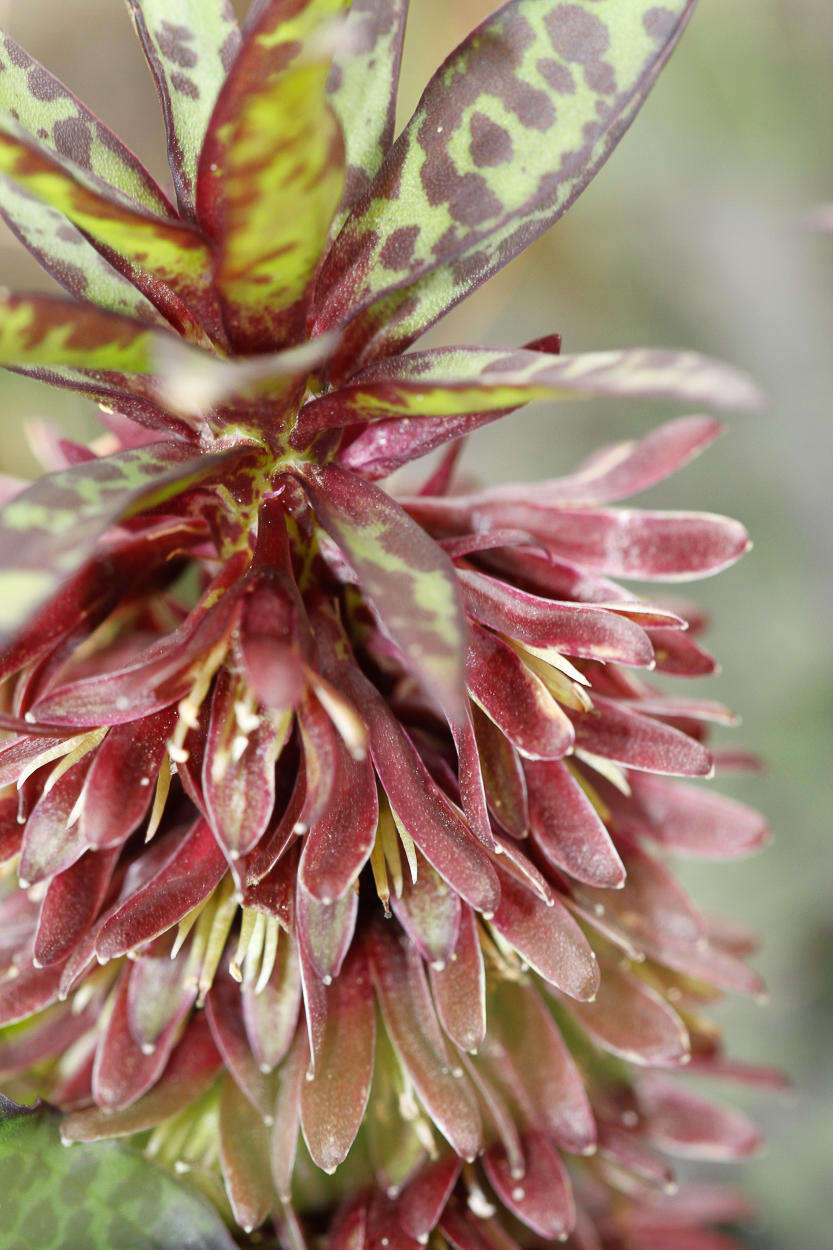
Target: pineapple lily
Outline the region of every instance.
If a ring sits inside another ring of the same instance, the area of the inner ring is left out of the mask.
[[[770,1075],[729,1062],[702,1008],[723,990],[759,993],[747,935],[703,915],[669,874],[662,852],[723,858],[753,851],[767,836],[758,814],[698,786],[675,780],[749,762],[704,746],[707,722],[732,722],[722,704],[660,691],[650,673],[696,678],[716,668],[696,637],[703,620],[689,604],[643,601],[613,579],[677,581],[715,573],[747,549],[743,527],[719,515],[612,507],[679,469],[720,433],[711,416],[679,416],[642,440],[604,448],[570,477],[462,492],[453,483],[464,436],[529,401],[593,395],[671,401],[695,410],[755,408],[760,397],[744,374],[689,352],[637,349],[562,356],[556,334],[523,347],[408,349],[430,325],[550,226],[589,182],[634,117],[688,21],[694,0],[510,0],[450,55],[394,142],[394,106],[407,0],[260,0],[241,31],[222,0],[127,0],[163,104],[174,198],[66,88],[7,37],[0,48],[0,213],[69,296],[0,295],[0,363],[98,400],[104,432],[90,447],[42,437],[49,473],[29,487],[6,480],[0,517],[2,950],[0,1072],[16,1097],[40,1093],[60,1109],[67,1143],[130,1135],[152,1156],[191,1177],[247,1231],[273,1218],[282,1242],[493,1249],[562,1238],[576,1248],[728,1245],[705,1227],[740,1217],[737,1201],[709,1189],[669,1202],[673,1175],[661,1152],[735,1159],[755,1148],[758,1132],[744,1116],[668,1079],[676,1067],[765,1082]],[[396,498],[377,481],[441,446],[446,448],[420,487]]]

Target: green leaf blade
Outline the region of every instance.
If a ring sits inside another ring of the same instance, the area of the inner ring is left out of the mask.
[[[194,219],[197,166],[208,123],[219,93],[240,46],[240,32],[231,7],[225,0],[126,0],[160,97],[166,130],[169,162],[180,209],[184,216]]]
[[[199,324],[200,318],[211,326],[214,313],[214,300],[209,287],[210,257],[207,245],[199,233],[185,223],[149,213],[118,192],[109,188],[102,180],[34,140],[11,118],[1,117],[0,122],[0,172],[67,219],[98,247],[182,332],[193,338],[205,338]]]
[[[343,24],[344,48],[335,52],[327,83],[327,95],[344,134],[346,173],[345,188],[340,207],[331,227],[331,237],[335,237],[351,209],[365,191],[391,146],[394,134],[397,89],[409,0],[354,0]]]
[[[14,42],[8,35],[1,34],[0,43],[0,111],[15,117],[31,136],[37,137],[56,152],[95,174],[111,186],[152,211],[168,215],[171,205],[152,177],[135,156],[121,142],[67,87]]]
[[[348,0],[311,0],[293,7],[289,17],[285,3],[268,4],[249,31],[214,109],[199,162],[197,204],[200,221],[215,244],[215,283],[223,299],[225,318],[233,343],[242,350],[270,350],[302,337],[305,313],[305,297],[342,193],[344,158],[340,128],[325,96],[329,69],[328,26],[343,13]]]
[[[196,1191],[129,1146],[113,1142],[62,1146],[59,1133],[59,1116],[44,1104],[23,1108],[0,1095],[0,1211],[5,1245],[30,1245],[35,1250],[136,1250],[233,1250],[235,1243],[218,1215]]]
[[[351,213],[323,270],[316,329],[332,328],[363,312],[343,353],[346,361],[374,338],[373,355],[382,355],[414,337],[475,285],[529,244],[564,212],[593,176],[631,121],[690,16],[695,0],[672,0],[661,8],[646,0],[621,5],[617,0],[513,0],[481,25],[452,55],[429,84],[409,125],[398,139],[364,198]],[[384,324],[365,310],[384,299]]]

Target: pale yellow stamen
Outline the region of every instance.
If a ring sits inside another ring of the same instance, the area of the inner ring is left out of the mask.
[[[233,880],[227,876],[214,892],[215,902],[212,923],[207,937],[206,948],[198,983],[198,1006],[202,1006],[213,982],[238,906]]]
[[[89,731],[76,740],[76,745],[60,759],[45,782],[43,790],[44,795],[48,794],[57,782],[67,771],[100,743],[108,731],[106,726]]]
[[[278,921],[273,917],[268,917],[267,921],[260,972],[254,987],[254,994],[258,995],[263,992],[269,982],[274,968],[278,950],[280,929]]]
[[[247,949],[244,964],[244,979],[247,984],[251,984],[255,981],[261,962],[266,935],[267,919],[264,913],[257,912],[255,923]]]
[[[607,780],[617,789],[626,796],[630,796],[631,790],[625,771],[618,765],[607,759],[585,750],[586,749],[576,747],[574,753],[577,759],[582,761]]]
[[[240,931],[235,953],[230,962],[230,974],[238,982],[242,982],[242,967],[254,930],[259,914],[254,908],[242,908]]]
[[[562,664],[569,664],[555,651],[525,647],[513,640],[508,639],[509,644],[522,660],[525,666],[542,681],[553,698],[563,705],[577,711],[592,711],[592,701],[584,686],[586,678],[570,665],[571,673],[567,675],[562,668]],[[559,665],[555,664],[555,656],[559,657]]]
[[[172,945],[170,958],[174,959],[179,953],[190,932],[209,900],[205,899],[199,903],[178,923],[176,936]]]
[[[170,788],[172,775],[169,757],[165,754],[160,764],[152,808],[144,841],[149,842],[157,831],[161,821]]]
[[[198,673],[189,693],[178,704],[178,720],[168,744],[170,758],[179,764],[187,761],[189,755],[184,749],[184,742],[189,730],[197,728],[199,723],[198,717],[201,706],[208,692],[214,675],[221,664],[228,648],[228,639],[222,639],[209,653],[199,668]]]

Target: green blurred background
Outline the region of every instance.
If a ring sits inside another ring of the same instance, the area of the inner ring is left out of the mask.
[[[734,736],[766,757],[769,773],[731,783],[734,794],[767,810],[775,833],[771,848],[747,863],[680,865],[701,904],[753,924],[765,940],[758,964],[771,986],[771,1004],[728,1003],[720,1013],[735,1054],[784,1065],[796,1084],[793,1098],[737,1095],[767,1128],[767,1151],[733,1172],[755,1197],[762,1213],[752,1243],[773,1250],[830,1250],[833,1140],[833,1019],[831,857],[833,744],[831,740],[831,581],[833,441],[833,238],[808,229],[808,213],[833,196],[833,6],[829,0],[700,0],[699,10],[647,106],[597,180],[554,231],[456,311],[431,336],[433,340],[517,344],[554,329],[563,333],[566,351],[649,344],[690,347],[717,354],[750,370],[769,392],[770,404],[763,416],[729,419],[726,436],[679,478],[651,492],[646,504],[722,511],[740,518],[755,537],[755,549],[737,568],[689,589],[714,614],[711,641],[724,666],[708,691],[744,713],[744,727]],[[120,0],[0,0],[0,20],[15,38],[68,82],[133,147],[159,178],[164,176],[158,109]],[[643,434],[672,410],[609,403],[536,407],[482,432],[467,450],[464,469],[487,480],[553,475],[566,470],[600,441]],[[432,67],[494,6],[489,0],[413,0],[400,110],[404,121]],[[27,417],[47,416],[80,438],[95,430],[93,406],[7,374],[0,379],[3,424],[0,470],[27,475],[35,469],[21,431]],[[0,238],[2,284],[30,289],[46,285],[31,261],[5,231]]]

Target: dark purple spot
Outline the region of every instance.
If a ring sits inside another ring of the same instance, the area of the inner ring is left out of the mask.
[[[186,75],[174,70],[169,77],[172,85],[177,91],[191,99],[199,99],[200,93],[199,88],[195,82]]]
[[[4,40],[4,45],[11,61],[15,65],[20,68],[27,68],[33,64],[33,58],[31,57],[11,39],[7,37]]]
[[[469,148],[473,164],[478,167],[492,167],[502,164],[511,159],[513,151],[511,135],[501,126],[495,123],[481,112],[475,112],[471,118],[470,127],[471,138]]]
[[[44,101],[52,101],[68,94],[58,81],[41,66],[33,65],[28,72],[27,81],[30,92],[36,99]]]
[[[194,49],[188,46],[189,42],[193,39],[193,33],[188,27],[165,21],[156,32],[156,38],[161,55],[166,59],[183,68],[192,68],[197,64],[198,58]]]
[[[602,58],[609,48],[609,37],[607,27],[601,19],[574,4],[561,4],[545,18],[545,22],[554,51],[566,61],[579,64],[584,68],[586,82],[593,90],[609,94],[616,90],[616,82],[613,67]]]
[[[91,136],[89,126],[79,118],[69,118],[56,122],[53,127],[53,136],[55,147],[59,153],[70,158],[85,169],[91,169]]]
[[[678,19],[674,12],[665,7],[657,6],[647,11],[643,17],[643,23],[646,33],[660,43],[665,41],[671,34]]]
[[[551,58],[540,58],[537,63],[537,70],[552,89],[560,94],[573,94],[575,90],[575,82],[572,74],[568,67],[561,62]]]
[[[229,34],[221,47],[219,55],[224,70],[228,73],[236,57],[240,44],[240,37],[237,30],[233,29]]]
[[[387,239],[380,253],[379,260],[385,268],[396,271],[404,270],[410,264],[415,244],[420,232],[420,227],[416,225],[395,229]]]
[[[510,77],[505,85],[503,99],[506,105],[526,128],[541,131],[549,129],[555,123],[555,111],[549,96],[542,90],[535,88],[516,77]]]

